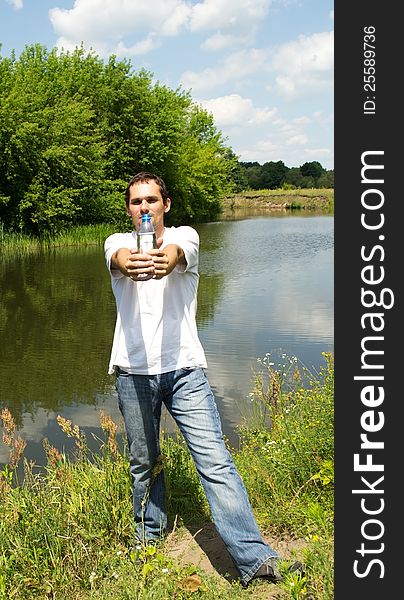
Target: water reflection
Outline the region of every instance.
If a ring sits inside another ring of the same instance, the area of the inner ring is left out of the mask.
[[[233,430],[240,420],[240,409],[246,408],[248,394],[250,390],[254,371],[258,368],[257,359],[272,351],[275,358],[283,353],[299,358],[299,362],[311,370],[317,370],[323,362],[322,352],[333,350],[333,218],[318,216],[303,219],[299,216],[286,218],[282,215],[198,226],[202,249],[200,269],[201,273],[201,293],[206,280],[223,274],[223,282],[213,318],[207,325],[199,323],[200,335],[207,352],[210,380],[215,384],[217,393],[221,398],[221,410],[227,429]]]
[[[201,240],[200,279],[198,298],[198,326],[208,361],[208,376],[217,398],[225,433],[234,444],[238,443],[235,429],[248,402],[247,398],[257,360],[268,352],[280,351],[297,358],[309,368],[317,368],[323,361],[321,353],[333,349],[333,218],[329,216],[287,216],[281,214],[197,225]],[[99,436],[99,408],[103,409],[120,422],[113,377],[106,375],[115,318],[115,307],[101,247],[53,251],[2,262],[0,266],[0,407],[7,406],[16,418],[28,445],[26,455],[43,464],[42,440],[45,436],[59,448],[70,444],[60,431],[55,420],[58,413],[85,428],[90,439],[92,431]],[[0,444],[0,463],[6,459],[6,448]],[[169,418],[165,427],[171,427]]]
[[[114,306],[106,285],[106,276],[104,261],[99,248],[73,249],[43,253],[28,257],[20,257],[11,262],[7,261],[0,270],[1,307],[0,336],[0,391],[1,405],[10,407],[18,424],[24,412],[35,413],[39,407],[57,410],[74,403],[94,403],[97,393],[102,392],[111,384],[105,374],[105,362],[108,358],[114,318]]]

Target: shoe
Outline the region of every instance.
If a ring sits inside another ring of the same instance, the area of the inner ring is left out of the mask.
[[[253,579],[261,578],[275,584],[284,581],[284,577],[280,573],[277,566],[278,558],[270,558],[265,562],[251,578],[248,582],[241,581],[241,585],[246,589]],[[304,574],[304,567],[300,561],[296,561],[289,566],[287,570],[288,573],[298,572],[302,577]]]

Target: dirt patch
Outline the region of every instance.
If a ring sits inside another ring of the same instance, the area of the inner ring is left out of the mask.
[[[183,565],[194,565],[207,574],[218,578],[224,584],[229,584],[239,579],[239,575],[229,554],[223,542],[212,523],[208,523],[200,528],[182,528],[169,534],[166,544],[165,550],[169,556]],[[283,559],[303,560],[303,550],[307,545],[304,540],[288,539],[275,539],[264,535],[264,540],[276,550]],[[261,598],[281,598],[283,594],[279,587],[265,584],[254,588],[255,592],[254,597]]]

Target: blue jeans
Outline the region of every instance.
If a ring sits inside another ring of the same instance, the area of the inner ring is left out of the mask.
[[[181,369],[157,375],[131,375],[116,367],[116,385],[119,407],[124,419],[130,456],[130,468],[133,486],[133,499],[136,537],[141,541],[155,540],[164,534],[167,523],[164,474],[158,462],[160,454],[159,435],[162,401],[175,420],[187,443],[209,503],[213,520],[218,532],[225,544],[243,580],[247,582],[267,559],[278,556],[277,552],[263,541],[254,517],[246,490],[223,440],[220,418],[212,391],[202,368]]]

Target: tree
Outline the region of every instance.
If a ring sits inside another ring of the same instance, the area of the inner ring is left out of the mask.
[[[334,188],[334,171],[332,170],[328,170],[320,176],[317,182],[318,187],[323,188]]]
[[[285,177],[284,183],[291,185],[296,188],[302,188],[307,187],[307,179],[303,175],[300,168],[296,167],[292,167],[294,168],[290,168]]]
[[[321,175],[325,174],[325,170],[320,163],[316,161],[307,162],[300,166],[300,171],[304,177],[310,177],[314,180],[314,185],[316,185],[317,181]]]
[[[215,217],[220,211],[220,197],[234,191],[234,184],[230,176],[232,170],[236,168],[237,160],[234,154],[230,153],[224,144],[221,132],[217,131],[212,115],[197,105],[190,104],[188,112],[188,119],[186,133],[182,140],[182,144],[171,174],[167,179],[172,188],[175,201],[172,208],[168,214],[168,222],[174,222],[181,216],[189,221],[205,221]]]
[[[245,170],[242,165],[238,160],[238,158],[234,152],[231,148],[225,148],[225,157],[229,162],[230,167],[229,171],[229,175],[234,187],[234,192],[240,192],[245,189],[248,185],[248,181]]]
[[[241,162],[240,164],[245,174],[246,184],[245,188],[258,189],[262,189],[262,166],[257,162]]]
[[[262,167],[262,177],[263,187],[269,189],[275,189],[280,188],[282,184],[289,169],[282,161],[275,162],[271,161],[266,163]]]
[[[153,81],[153,75],[144,70],[135,73],[129,61],[119,61],[112,55],[106,63],[93,53],[86,53],[82,47],[70,52],[48,51],[38,43],[24,49],[19,58],[0,58],[0,218],[6,229],[38,234],[53,233],[72,225],[119,221],[123,206],[123,193],[127,182],[136,171],[145,169],[155,171],[164,177],[177,198],[170,213],[170,219],[201,220],[212,218],[218,211],[220,197],[234,189],[238,166],[237,159],[216,127],[212,116],[192,101],[189,93],[180,89],[174,90]]]

